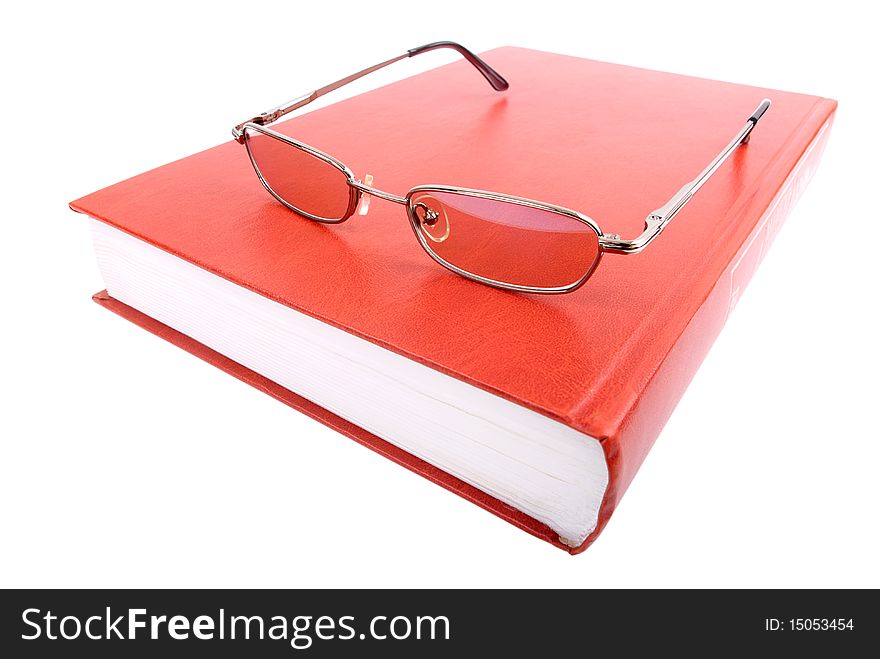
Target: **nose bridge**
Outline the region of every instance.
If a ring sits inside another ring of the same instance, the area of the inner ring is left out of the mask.
[[[407,205],[407,198],[374,188],[357,180],[354,180],[349,183],[357,189],[364,193],[392,202],[404,205]]]

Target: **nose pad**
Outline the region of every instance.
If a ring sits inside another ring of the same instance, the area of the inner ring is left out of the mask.
[[[449,237],[451,228],[448,217],[442,204],[432,197],[425,195],[413,204],[413,212],[419,223],[422,233],[435,243],[440,243],[444,241]]]
[[[371,195],[365,192],[361,192],[361,197],[357,213],[360,216],[366,216],[369,210]],[[372,187],[373,181],[373,176],[369,174],[364,175],[363,183],[367,186]]]

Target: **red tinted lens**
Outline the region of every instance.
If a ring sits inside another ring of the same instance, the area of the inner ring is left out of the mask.
[[[411,214],[427,248],[443,261],[472,275],[504,284],[545,289],[568,288],[583,280],[595,266],[600,253],[597,231],[585,222],[559,212],[455,192],[426,190],[413,193],[410,199]]]
[[[353,206],[354,190],[349,186],[345,173],[333,165],[303,149],[253,129],[246,129],[246,145],[256,170],[272,193],[299,211],[327,221],[340,221],[349,215]]]

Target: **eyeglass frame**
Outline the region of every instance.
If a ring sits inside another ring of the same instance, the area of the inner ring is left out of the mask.
[[[469,61],[497,91],[505,91],[510,84],[482,59],[461,45],[450,41],[440,41],[409,50],[404,54],[381,62],[260,114],[235,126],[232,130],[233,139],[241,144],[246,144],[248,138],[247,129],[253,130],[304,151],[337,169],[345,176],[350,193],[348,206],[342,219],[333,220],[316,216],[294,206],[274,191],[262,174],[251,149],[247,148],[248,156],[261,183],[271,195],[289,209],[311,220],[327,224],[340,224],[354,216],[364,194],[404,205],[414,234],[425,252],[440,265],[465,278],[497,288],[527,293],[556,294],[570,293],[581,287],[595,271],[604,253],[637,254],[654,241],[682,208],[740,145],[748,143],[752,131],[771,104],[770,99],[764,98],[733,138],[697,177],[683,185],[665,204],[650,212],[645,219],[645,228],[639,236],[625,240],[616,234],[603,232],[598,223],[587,215],[562,206],[507,194],[449,185],[429,184],[413,187],[403,196],[375,188],[359,180],[348,166],[332,156],[300,141],[266,127],[270,123],[312,102],[321,96],[395,62],[425,52],[442,48],[454,49]],[[574,283],[559,287],[535,287],[494,280],[466,271],[446,261],[431,249],[419,227],[421,221],[416,215],[412,197],[419,192],[444,192],[521,205],[566,216],[587,225],[597,234],[599,252],[587,272]]]

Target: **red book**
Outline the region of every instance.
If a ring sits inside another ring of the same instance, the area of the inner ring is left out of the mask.
[[[606,234],[639,235],[646,216],[700,172],[738,130],[762,97],[774,102],[745,146],[739,147],[647,249],[636,255],[607,254],[585,285],[571,294],[546,296],[500,290],[464,279],[436,265],[418,245],[402,206],[373,197],[367,214],[332,227],[309,221],[279,204],[260,185],[243,146],[233,140],[78,199],[70,207],[94,218],[96,249],[108,290],[94,296],[99,303],[518,526],[574,554],[589,546],[606,523],[820,159],[837,103],[829,99],[669,74],[517,48],[500,48],[482,55],[511,85],[496,92],[463,60],[271,126],[348,164],[360,180],[370,173],[375,187],[401,195],[418,184],[437,183],[512,194],[577,210],[596,220]],[[351,349],[352,374],[303,366],[317,349],[332,355]],[[548,485],[533,467],[555,451],[559,471]],[[381,380],[373,361],[394,367],[395,378]],[[393,396],[422,396],[410,406],[387,397]],[[547,488],[547,497],[523,496],[531,488]],[[458,410],[456,395],[475,409]],[[280,339],[295,324],[296,337]],[[473,475],[483,469],[495,480]]]

